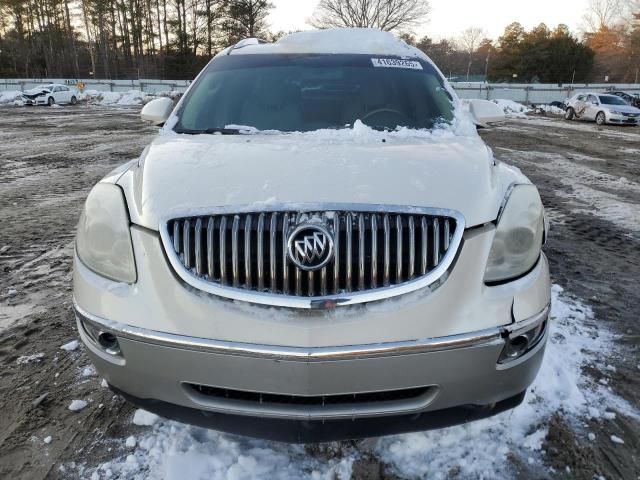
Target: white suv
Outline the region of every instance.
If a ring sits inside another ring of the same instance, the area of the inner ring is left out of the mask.
[[[375,30],[345,29],[295,33],[269,45],[251,39],[224,50],[209,63],[174,109],[167,98],[146,104],[141,116],[164,127],[140,158],[112,172],[91,191],[79,223],[74,270],[74,302],[80,334],[98,371],[113,389],[133,403],[164,416],[225,431],[294,442],[324,441],[431,428],[482,418],[519,405],[543,358],[550,301],[549,264],[541,251],[545,234],[544,211],[537,189],[519,171],[495,160],[474,126],[502,118],[492,103],[475,102],[463,107],[440,72],[424,54],[389,35]]]

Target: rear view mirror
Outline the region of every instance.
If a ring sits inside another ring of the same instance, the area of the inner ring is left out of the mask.
[[[143,120],[151,122],[152,124],[160,126],[164,124],[169,117],[173,109],[173,101],[169,98],[163,97],[151,101],[144,106],[141,112],[141,116]]]
[[[504,111],[496,103],[485,100],[473,99],[468,101],[469,106],[469,110],[477,126],[485,128],[490,126],[490,125],[502,123],[506,121],[506,116]]]

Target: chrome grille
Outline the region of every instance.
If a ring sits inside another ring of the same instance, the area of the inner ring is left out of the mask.
[[[300,302],[265,301],[264,294],[279,297],[325,300],[336,304],[369,301],[376,298],[356,299],[363,292],[385,291],[414,282],[442,269],[444,263],[450,264],[462,237],[463,218],[454,212],[440,210],[426,213],[424,209],[410,209],[410,212],[350,210],[316,211],[284,210],[264,212],[225,213],[187,217],[169,220],[163,232],[163,239],[174,267],[183,268],[188,272],[178,272],[189,283],[194,277],[199,281],[197,286],[222,296],[275,305],[307,306]],[[334,258],[326,267],[314,272],[300,269],[288,259],[287,246],[288,234],[297,226],[305,223],[320,223],[328,228],[334,239]],[[233,295],[230,291],[244,292],[245,295]]]

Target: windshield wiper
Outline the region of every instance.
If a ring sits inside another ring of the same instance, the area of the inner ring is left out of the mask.
[[[189,134],[193,135],[202,134],[210,134],[233,135],[237,135],[244,134],[247,132],[240,129],[233,128],[229,128],[213,127],[215,128],[199,129],[186,129],[184,128],[176,129],[175,132],[181,134]]]

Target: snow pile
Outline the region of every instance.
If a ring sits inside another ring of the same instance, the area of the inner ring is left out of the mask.
[[[19,364],[27,364],[35,362],[40,362],[44,356],[44,353],[36,353],[38,354],[28,355],[24,355],[17,358],[16,363]]]
[[[322,480],[346,480],[351,478],[353,457],[338,459],[315,459],[307,455],[303,446],[282,444],[231,436],[212,431],[168,421],[163,421],[155,426],[150,434],[138,441],[136,449],[125,457],[100,465],[89,478],[97,480],[105,478],[127,478],[179,480],[186,478],[196,480],[213,479],[269,479],[273,478],[297,480],[303,478]]]
[[[21,105],[22,103],[21,97],[22,93],[19,91],[15,91],[9,90],[7,91],[0,91],[0,105],[9,105],[7,104]]]
[[[67,351],[67,352],[76,350],[78,348],[79,344],[78,340],[74,340],[70,342],[61,346],[60,349]]]
[[[77,96],[79,100],[94,104],[114,106],[128,106],[143,105],[156,98],[158,96],[143,92],[140,90],[130,90],[126,92],[117,92],[90,90],[85,90]],[[160,96],[171,96],[163,94]]]
[[[513,478],[512,463],[507,459],[512,454],[526,462],[542,466],[542,445],[547,433],[545,422],[556,413],[562,414],[577,428],[583,428],[583,418],[607,418],[606,410],[613,408],[627,415],[638,417],[638,410],[617,397],[605,386],[591,382],[581,374],[587,364],[606,372],[606,356],[611,353],[613,336],[600,328],[593,318],[590,308],[564,294],[562,288],[554,285],[549,341],[543,365],[537,379],[522,405],[515,410],[489,419],[446,429],[381,438],[375,449],[376,454],[402,477],[447,478],[455,471],[460,478]],[[131,453],[99,466],[90,477],[96,480],[113,476],[120,478],[178,479],[187,478],[282,478],[343,479],[350,478],[357,451],[342,447],[344,457],[327,459],[308,455],[304,447],[239,437],[159,419],[142,438],[125,441]],[[134,416],[134,424],[145,424],[139,421],[151,414],[139,409]]]
[[[71,411],[79,411],[83,409],[87,406],[87,402],[83,400],[72,400],[68,408]]]
[[[581,418],[600,418],[606,407],[613,407],[630,416],[638,417],[640,411],[617,397],[607,387],[591,382],[581,374],[585,365],[596,365],[598,369],[604,370],[603,358],[612,351],[613,336],[599,328],[589,307],[565,295],[561,287],[555,285],[552,291],[553,299],[549,339],[543,365],[523,404],[511,412],[506,412],[495,417],[468,424],[437,431],[423,432],[384,438],[378,442],[378,455],[402,476],[419,477],[447,478],[447,473],[453,469],[463,478],[512,478],[513,474],[508,456],[514,455],[534,464],[541,464],[541,448],[548,429],[544,425],[555,413],[560,413],[578,428],[582,428]]]
[[[535,105],[535,113],[547,114],[551,115],[560,116],[564,116],[565,110],[559,107],[552,105],[548,105],[545,104],[541,105]]]
[[[137,409],[135,413],[134,412],[133,422],[135,425],[144,426],[152,426],[158,421],[159,417],[152,413],[146,411],[142,409]]]
[[[492,101],[497,104],[505,113],[508,118],[526,118],[526,114],[532,112],[531,109],[519,103],[512,100],[504,99],[496,99]]]

